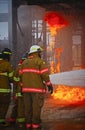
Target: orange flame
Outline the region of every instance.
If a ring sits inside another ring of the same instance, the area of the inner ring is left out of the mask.
[[[58,99],[64,101],[66,102],[64,103],[72,103],[70,104],[78,103],[84,101],[85,101],[85,89],[84,88],[76,87],[72,86],[74,87],[65,86],[63,85],[61,86],[59,85],[56,90],[53,94],[54,95],[52,95],[54,99]]]
[[[51,63],[50,71],[51,69],[51,74],[54,74],[55,72],[55,65],[53,60]]]
[[[68,104],[73,104],[71,105],[75,104],[79,104],[80,106],[80,104],[84,105],[85,103],[85,88],[81,88],[76,86],[75,88],[75,86],[71,87],[70,86],[58,85],[57,89],[56,89],[52,95],[54,99],[56,99],[67,105]],[[56,72],[58,72],[59,74],[60,70],[60,58],[61,54],[63,51],[63,49],[61,48],[56,48],[56,55],[57,61]],[[54,66],[54,62],[52,62],[52,68],[53,72],[55,69],[53,68]]]
[[[49,12],[45,14],[44,19],[48,24],[50,28],[51,34],[54,35],[56,34],[57,30],[61,29],[63,27],[68,25],[69,23],[63,16],[56,12],[52,11],[53,12]]]
[[[68,103],[72,104],[76,104],[82,102],[85,104],[85,89],[83,88],[73,86],[73,87],[61,85],[58,85],[57,89],[56,89],[52,95],[53,98],[56,99],[60,100],[61,101],[65,103],[63,104],[70,104]],[[68,21],[61,15],[58,13],[53,11],[51,12],[47,12],[49,13],[45,14],[44,19],[48,24],[52,35],[55,36],[58,30],[68,25],[69,25]],[[63,50],[62,48],[56,48],[56,54],[57,64],[55,69],[55,65],[53,60],[51,63],[51,73],[60,72],[60,64],[61,66],[60,61],[60,56]]]
[[[56,48],[56,56],[57,60],[56,71],[57,72],[59,73],[60,71],[60,65],[61,67],[60,61],[60,57],[63,50],[62,48]]]

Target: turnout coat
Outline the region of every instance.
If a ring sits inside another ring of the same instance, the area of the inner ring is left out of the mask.
[[[45,93],[46,91],[46,85],[50,85],[49,73],[48,68],[45,62],[46,61],[44,61],[39,57],[37,53],[33,53],[33,55],[32,53],[30,57],[29,55],[29,58],[24,61],[21,66],[21,69],[19,70],[19,74],[21,78],[22,84],[22,92],[32,92]]]

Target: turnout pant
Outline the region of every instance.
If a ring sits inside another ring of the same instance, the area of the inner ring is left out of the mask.
[[[6,121],[5,117],[6,119],[6,116],[10,102],[10,93],[0,93],[0,122],[5,122]]]
[[[43,106],[44,102],[44,94],[38,93],[23,93],[24,102],[25,108],[25,119],[27,127],[28,129],[31,125],[32,128],[36,128],[40,127],[41,119],[41,110]]]

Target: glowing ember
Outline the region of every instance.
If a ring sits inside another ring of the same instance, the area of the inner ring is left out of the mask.
[[[58,86],[56,90],[53,94],[54,95],[52,95],[54,99],[57,99],[68,102],[69,103],[77,103],[83,101],[85,101],[85,89],[84,88],[76,87],[62,86]]]
[[[57,30],[61,29],[63,27],[68,25],[69,24],[67,20],[62,16],[58,13],[53,11],[52,12],[48,12],[45,16],[44,19],[48,24],[50,28],[50,30],[52,35],[55,35]]]

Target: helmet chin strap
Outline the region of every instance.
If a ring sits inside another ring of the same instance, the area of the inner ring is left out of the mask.
[[[38,55],[41,59],[41,54],[42,53],[38,52]]]

